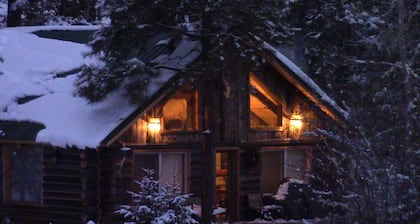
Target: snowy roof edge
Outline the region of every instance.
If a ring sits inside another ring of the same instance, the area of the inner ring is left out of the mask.
[[[60,30],[72,30],[76,31],[93,30],[98,30],[100,27],[100,25],[77,25],[67,26],[53,25],[50,25],[46,26],[29,26],[11,27],[7,27],[8,30],[14,30],[27,33],[32,33],[37,31],[41,31]]]
[[[317,98],[322,102],[328,104],[328,106],[334,110],[344,121],[348,121],[349,116],[349,112],[341,107],[324,91],[304,72],[285,56],[271,45],[267,42],[263,41],[258,37],[254,36],[255,39],[262,42],[262,47],[267,50],[271,52],[279,62],[280,62],[289,70],[299,79],[298,81],[302,82],[308,86],[312,91],[312,92],[317,94]],[[317,105],[322,109],[321,105]]]
[[[141,116],[163,98],[167,96],[175,87],[175,85],[171,85],[175,82],[180,78],[180,74],[177,73],[170,79],[150,97],[142,104],[140,105],[130,114],[111,131],[100,143],[98,147],[102,146],[106,147],[113,143],[120,135],[122,133],[130,127],[130,124],[134,122],[137,118]]]

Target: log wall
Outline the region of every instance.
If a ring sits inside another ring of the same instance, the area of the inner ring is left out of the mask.
[[[28,204],[12,202],[5,202],[2,194],[2,204],[1,209],[5,216],[9,218],[15,223],[26,223],[24,224],[38,223],[79,224],[84,222],[83,218],[87,216],[84,208],[85,202],[85,194],[82,185],[81,159],[79,150],[75,149],[55,149],[48,147],[44,147],[42,155],[42,168],[43,172],[42,179],[42,198],[40,204]],[[5,166],[1,166],[3,175]],[[2,155],[4,150],[2,146]],[[4,187],[2,183],[2,188]]]

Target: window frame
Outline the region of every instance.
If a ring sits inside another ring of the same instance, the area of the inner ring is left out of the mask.
[[[281,180],[287,177],[287,156],[287,152],[292,151],[304,151],[306,156],[305,159],[305,165],[304,169],[303,174],[304,175],[309,172],[312,168],[312,150],[310,147],[304,146],[287,146],[282,147],[263,147],[260,149],[261,159],[261,177],[262,177],[264,171],[262,163],[263,164],[264,163],[262,154],[265,152],[281,152],[282,154],[283,159],[282,164],[282,175]],[[301,180],[305,183],[309,183],[309,180],[307,176],[303,176],[302,178],[298,178]],[[264,180],[265,179],[261,178],[260,186],[260,189],[263,189],[264,184]],[[268,193],[270,192],[262,192],[264,193]],[[270,193],[275,193],[276,192],[272,192]],[[292,178],[295,179],[297,178]]]
[[[197,89],[190,86],[191,85],[186,85],[176,90],[176,91],[163,101],[160,107],[160,112],[162,119],[162,133],[169,133],[190,132],[194,132],[198,131],[199,123],[198,115],[199,111],[198,104],[199,97]],[[165,124],[164,107],[171,99],[185,99],[187,108],[186,114],[187,116],[185,123],[191,123],[191,128],[176,129],[168,130],[165,128]]]
[[[188,193],[190,189],[189,190],[190,182],[190,153],[188,150],[182,149],[175,149],[167,150],[163,149],[165,150],[135,150],[133,154],[133,163],[137,163],[137,161],[136,157],[140,155],[158,155],[158,158],[159,170],[161,170],[162,160],[162,154],[180,154],[184,156],[184,162],[183,166],[184,170],[183,175],[184,180],[182,181],[184,182],[182,188],[181,193],[184,194]],[[136,165],[133,164],[132,169],[133,179],[136,179],[136,175],[137,173],[142,171],[136,171]],[[160,174],[158,174],[158,180],[161,181],[160,176]]]
[[[250,130],[261,131],[277,131],[282,129],[283,125],[284,103],[273,93],[270,90],[257,76],[257,75],[250,71],[248,78],[248,92],[247,96],[248,98],[248,126]],[[277,117],[276,125],[258,126],[252,126],[251,118],[252,114],[251,100],[252,96],[256,98],[264,104],[267,105],[268,103],[269,110],[273,112]],[[254,87],[251,83],[252,81],[254,82],[264,90],[262,91],[258,90],[257,86]]]
[[[44,147],[33,144],[18,144],[14,145],[4,145],[1,147],[2,151],[3,169],[3,203],[14,204],[34,206],[42,206],[44,202],[43,193],[44,190],[43,187],[44,168],[43,159]],[[40,168],[39,166],[40,174],[40,180],[41,178],[39,193],[39,202],[23,201],[13,200],[12,197],[11,175],[12,169],[11,155],[14,147],[19,148],[27,147],[30,149],[39,148],[40,152]]]

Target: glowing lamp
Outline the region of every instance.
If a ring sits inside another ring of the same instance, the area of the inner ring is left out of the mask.
[[[148,130],[152,133],[156,133],[160,132],[161,128],[160,119],[158,118],[149,118],[148,126]]]
[[[293,114],[290,119],[290,128],[296,130],[300,130],[302,128],[303,124],[302,119],[303,119],[301,115],[295,114]]]

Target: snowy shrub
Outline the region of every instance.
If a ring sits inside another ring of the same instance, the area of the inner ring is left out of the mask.
[[[192,217],[192,211],[185,207],[185,203],[189,196],[189,195],[182,195],[179,187],[176,183],[161,187],[160,182],[153,177],[154,171],[152,170],[144,169],[146,174],[141,181],[135,181],[139,186],[139,192],[128,192],[131,196],[133,200],[133,205],[123,205],[115,212],[124,216],[124,219],[133,223],[144,224],[164,224],[175,223],[179,224],[188,223],[199,223],[194,219]]]
[[[5,216],[0,214],[0,224],[13,224],[10,220],[10,219]]]

